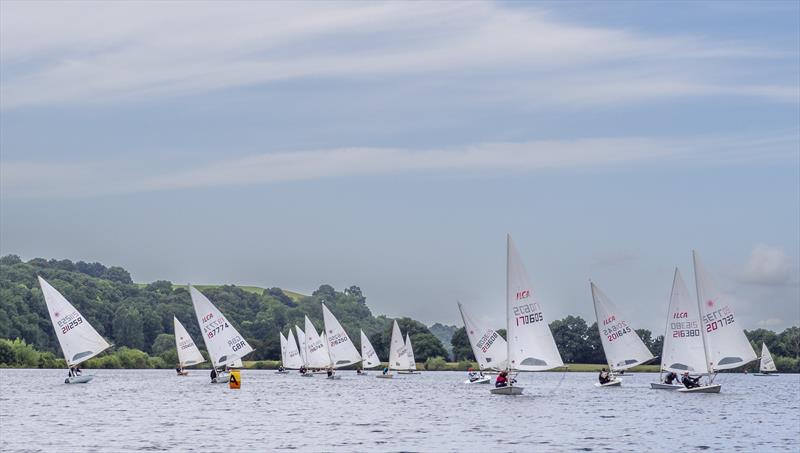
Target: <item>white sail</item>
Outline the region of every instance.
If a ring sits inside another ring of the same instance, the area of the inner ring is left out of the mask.
[[[362,360],[356,348],[346,332],[336,318],[323,302],[322,306],[323,318],[326,334],[326,342],[333,367],[337,368],[357,363]]]
[[[365,333],[361,329],[360,333],[361,349],[361,354],[363,359],[363,363],[362,368],[373,368],[381,365],[381,362],[371,343]]]
[[[407,331],[405,339],[405,346],[406,344],[408,363],[407,361],[408,368],[406,369],[412,370],[416,370],[417,368],[416,362],[411,341]]]
[[[762,350],[759,369],[761,373],[776,372],[777,370],[776,366],[770,353],[765,343],[762,343]]]
[[[287,348],[287,341],[282,332],[279,332],[280,339],[281,359],[281,366],[286,366]]]
[[[298,349],[298,345],[290,327],[289,334],[286,340],[287,345],[286,360],[283,367],[290,369],[297,369],[301,368],[304,362]]]
[[[294,326],[297,334],[297,338],[302,362],[305,366],[308,363],[307,358],[306,337],[304,332],[300,328],[299,326]]]
[[[396,320],[393,322],[392,334],[390,343],[389,364],[389,368],[395,370],[406,370],[410,368],[408,361],[407,349],[402,335]]]
[[[693,374],[709,374],[701,330],[701,325],[698,308],[693,301],[678,269],[676,267],[669,303],[666,327],[664,337],[661,361],[661,370],[674,372],[679,374],[687,371]]]
[[[627,319],[613,303],[592,281],[590,284],[598,327],[602,344],[611,371],[622,371],[653,359],[654,357],[635,331]]]
[[[481,370],[490,369],[503,369],[507,367],[507,342],[494,330],[483,326],[479,326],[475,321],[471,319],[463,308],[462,304],[458,301],[458,307],[460,311],[467,335],[475,357]]]
[[[325,368],[331,365],[330,358],[324,343],[322,339],[319,335],[307,315],[305,318],[305,333],[307,366],[313,368]]]
[[[205,358],[204,358],[186,329],[174,315],[174,332],[178,358],[181,368],[205,362]]]
[[[198,290],[190,285],[190,293],[194,308],[206,348],[215,368],[232,364],[254,350],[219,310]]]
[[[227,366],[229,366],[229,368],[240,368],[238,369],[244,368],[243,362],[242,362],[241,358],[235,360]]]
[[[68,366],[77,365],[99,354],[110,347],[109,343],[101,336],[66,298],[40,276],[38,278],[55,332]]]
[[[733,309],[723,298],[710,279],[700,261],[697,253],[693,251],[697,297],[702,323],[700,332],[704,335],[707,360],[712,371],[717,371],[739,367],[756,359],[757,357],[743,330],[737,322]]]
[[[564,365],[541,305],[534,293],[529,282],[527,273],[509,234],[507,238],[507,332],[509,369],[523,371],[542,371],[560,367]]]

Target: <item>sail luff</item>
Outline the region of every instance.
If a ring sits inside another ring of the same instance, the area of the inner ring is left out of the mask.
[[[180,366],[185,367],[194,365],[205,362],[205,359],[202,355],[186,329],[174,315],[174,333],[178,358]]]

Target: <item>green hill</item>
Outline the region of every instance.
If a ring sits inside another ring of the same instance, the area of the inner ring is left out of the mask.
[[[0,258],[0,338],[12,339],[19,338],[41,351],[50,351],[60,356],[60,349],[36,278],[39,274],[62,293],[98,331],[118,348],[127,347],[161,357],[167,363],[174,363],[173,314],[181,321],[199,346],[203,345],[189,294],[185,285],[176,285],[171,282],[133,283],[127,270],[116,266],[107,267],[101,264],[37,258],[24,262],[14,254]],[[339,291],[328,285],[322,285],[309,296],[276,288],[227,285],[196,285],[228,317],[256,351],[247,356],[248,360],[276,360],[280,358],[279,331],[287,334],[291,326],[304,326],[304,316],[308,316],[319,331],[322,327],[321,301],[325,301],[358,347],[360,343],[359,329],[363,329],[380,356],[387,357],[392,320],[383,316],[374,316],[368,306],[366,297],[356,285]],[[399,318],[402,331],[411,334],[417,360],[422,361],[434,356],[447,356],[447,352],[439,340],[421,323],[409,318]]]

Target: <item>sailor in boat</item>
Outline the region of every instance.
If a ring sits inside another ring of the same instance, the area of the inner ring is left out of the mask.
[[[180,363],[178,363],[176,367],[176,372],[178,376],[183,375],[184,371]]]
[[[387,375],[389,371],[389,368],[388,367],[384,367],[383,371],[382,372],[383,375]]]
[[[278,369],[279,372],[284,372],[285,370],[286,369],[282,366],[284,365],[280,365]]]
[[[673,385],[678,381],[678,376],[677,374],[673,372],[669,372],[665,377],[663,382],[664,384]]]
[[[687,389],[691,389],[693,388],[700,387],[699,378],[700,380],[699,376],[694,378],[690,376],[688,371],[684,372],[682,382]]]
[[[602,368],[602,369],[598,376],[600,384],[605,384],[611,381],[610,375],[609,375],[608,371],[604,368]]]
[[[306,374],[307,370],[305,366],[306,365],[302,365],[299,369],[299,373],[302,375]]]
[[[210,374],[210,375],[212,382],[216,379],[217,375],[217,372],[215,367],[212,367]]]
[[[469,368],[468,371],[468,378],[470,382],[474,382],[483,378],[484,376],[482,372],[483,371],[477,372],[475,372],[473,368]]]
[[[333,369],[329,367],[326,371],[327,371],[327,375],[328,377],[332,377],[334,374],[334,373]]]
[[[504,370],[499,373],[496,379],[495,383],[495,387],[497,388],[509,386],[508,385],[507,371]]]
[[[362,370],[361,369],[357,369],[357,374],[360,375],[362,374]]]

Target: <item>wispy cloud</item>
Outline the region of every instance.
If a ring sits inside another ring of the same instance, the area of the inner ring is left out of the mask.
[[[458,3],[342,3],[324,2],[160,3],[2,2],[0,18],[1,107],[6,109],[68,102],[86,103],[136,100],[198,93],[291,79],[420,75],[435,73],[481,77],[481,88],[500,97],[529,93],[543,103],[560,104],[624,102],[697,95],[755,96],[772,100],[797,102],[800,91],[794,79],[778,80],[769,77],[750,80],[737,78],[732,68],[751,67],[752,60],[796,61],[795,49],[773,49],[748,43],[720,41],[698,36],[654,36],[641,32],[569,23],[541,10],[480,2]]]
[[[749,163],[755,160],[796,159],[797,135],[792,134],[781,137],[773,135],[766,139],[744,137],[667,139],[647,137],[593,138],[566,140],[540,140],[517,143],[486,143],[460,147],[436,149],[372,148],[340,148],[291,152],[272,152],[198,163],[192,166],[178,168],[153,162],[107,161],[77,162],[4,162],[0,168],[0,184],[3,198],[54,197],[97,195],[224,186],[263,184],[342,177],[419,172],[459,173],[468,176],[519,173],[555,168],[590,168],[594,170],[655,162],[685,162],[688,158],[695,164],[724,164]]]
[[[748,262],[742,271],[738,275],[740,281],[750,284],[769,286],[781,286],[785,285],[791,281],[793,268],[791,259],[782,248],[768,246],[763,244],[755,246],[752,251]]]

